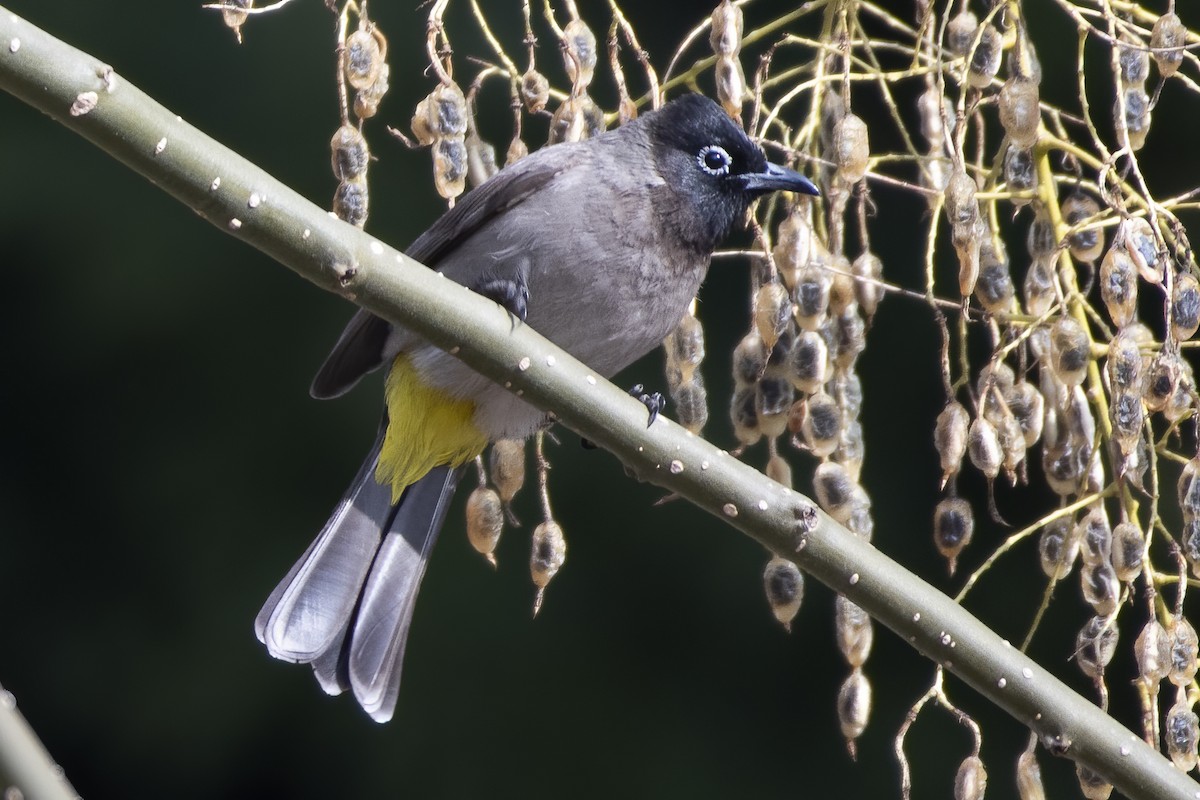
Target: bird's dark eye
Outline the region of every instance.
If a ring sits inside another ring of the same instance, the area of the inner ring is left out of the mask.
[[[697,157],[697,163],[702,170],[712,175],[717,176],[728,174],[732,160],[728,152],[719,145],[707,145],[700,150]]]

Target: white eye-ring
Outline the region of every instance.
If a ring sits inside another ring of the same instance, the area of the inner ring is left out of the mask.
[[[719,176],[728,174],[731,166],[732,160],[728,152],[719,145],[707,145],[700,150],[697,156],[697,164],[702,170],[711,175]]]

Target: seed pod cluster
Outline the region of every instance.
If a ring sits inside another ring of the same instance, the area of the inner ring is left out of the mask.
[[[1101,616],[1091,618],[1078,633],[1076,640],[1075,658],[1082,672],[1098,682],[1103,680],[1105,670],[1115,654],[1118,634],[1115,621]]]
[[[1187,32],[1179,16],[1173,12],[1162,15],[1155,23],[1151,32],[1150,46],[1153,50],[1153,57],[1162,79],[1168,79],[1176,73],[1182,63],[1184,55],[1182,48],[1186,43]]]
[[[983,762],[976,753],[965,758],[961,763],[956,773],[954,793],[955,800],[983,800],[987,784],[987,774]]]
[[[1178,502],[1183,518],[1183,526],[1181,540],[1181,548],[1193,574],[1200,576],[1200,478],[1200,456],[1196,456],[1185,465],[1177,485]]]
[[[729,0],[723,0],[714,10],[711,16],[710,45],[716,59],[714,67],[718,100],[729,115],[735,119],[740,119],[743,102],[747,93],[747,83],[739,56],[742,43],[743,27],[743,13],[740,6],[736,6]]]
[[[950,575],[953,575],[956,569],[958,556],[970,541],[974,530],[974,515],[970,503],[959,497],[949,497],[942,500],[935,508],[933,530],[934,543],[939,552],[947,561]]]
[[[965,298],[972,294],[979,275],[981,247],[986,228],[981,217],[976,196],[977,184],[961,164],[956,164],[945,190],[945,211],[951,227],[951,239],[959,260],[959,288],[961,296]]]
[[[333,204],[334,213],[341,219],[359,227],[365,224],[368,211],[368,197],[367,174],[370,156],[365,139],[356,127],[345,123],[336,131],[331,141],[331,164],[334,175],[339,181]]]
[[[1167,753],[1176,767],[1185,772],[1189,772],[1197,766],[1198,761],[1197,746],[1200,739],[1200,718],[1192,709],[1187,690],[1181,687],[1177,690],[1176,701],[1167,713],[1163,733]]]
[[[860,667],[855,667],[839,689],[836,705],[840,728],[843,736],[846,740],[848,752],[853,759],[857,756],[856,740],[864,732],[870,716],[871,706],[871,685]]]
[[[708,419],[707,393],[699,368],[705,356],[704,332],[699,320],[689,311],[683,317],[664,343],[668,392],[672,401],[677,421],[691,432],[700,433]]]
[[[503,507],[500,495],[493,489],[481,486],[475,489],[468,498],[466,509],[466,527],[469,541],[476,551],[483,555],[493,567],[497,566],[494,552],[502,533],[504,520]]]

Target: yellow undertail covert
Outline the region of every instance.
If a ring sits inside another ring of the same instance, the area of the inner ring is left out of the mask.
[[[389,422],[376,471],[376,479],[381,484],[391,486],[393,503],[397,502],[406,487],[414,483],[435,467],[447,464],[457,468],[480,455],[488,444],[488,438],[478,431],[472,423],[475,407],[474,401],[457,399],[422,382],[406,354],[396,356],[385,382],[385,396]]]

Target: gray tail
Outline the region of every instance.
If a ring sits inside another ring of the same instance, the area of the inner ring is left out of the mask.
[[[397,702],[404,649],[421,580],[461,471],[439,466],[404,491],[399,503],[392,505],[390,487],[379,485],[374,476],[383,438],[382,431],[352,485],[321,532],[268,598],[255,621],[255,632],[273,657],[294,662],[311,663],[319,683],[331,695],[351,688],[358,702],[378,723],[391,719]]]

